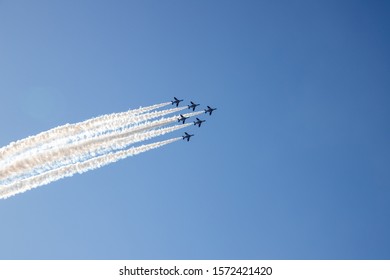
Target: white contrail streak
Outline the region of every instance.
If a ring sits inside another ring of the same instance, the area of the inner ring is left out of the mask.
[[[25,151],[2,161],[2,163],[0,158],[0,170],[10,165],[17,166],[22,169],[28,166],[29,162],[33,162],[36,160],[36,156],[46,150],[61,149],[68,144],[86,141],[97,141],[95,140],[89,140],[96,136],[108,134],[109,132],[113,133],[122,128],[122,132],[134,133],[137,130],[144,130],[165,125],[177,120],[179,116],[175,116],[165,119],[163,118],[150,123],[155,125],[150,126],[148,122],[142,123],[144,121],[176,112],[181,110],[186,107],[180,107],[182,108],[177,108],[165,110],[158,112],[149,113],[132,118],[128,120],[116,120],[113,124],[109,123],[105,124],[103,130],[100,128],[96,129],[90,128],[83,128],[84,134],[80,137],[73,137],[73,133],[70,132],[68,137],[65,137],[64,130],[58,133],[48,134],[49,137],[53,139],[50,143],[47,138],[40,141],[44,141],[44,146],[39,142],[34,147],[33,142],[39,141],[30,137],[33,140],[32,143],[27,143],[24,148],[27,149],[26,145],[29,145],[30,150]],[[6,170],[0,174],[0,181],[11,173],[18,172],[14,167],[8,168],[8,174]],[[190,117],[204,113],[201,111],[185,114],[183,116]],[[78,125],[84,126],[86,122],[73,125],[77,130],[81,130]],[[129,125],[129,121],[132,121],[133,126],[123,129],[123,125]],[[126,114],[121,117],[127,119]],[[43,159],[46,161],[49,156],[47,156]],[[105,130],[105,134],[99,133]],[[55,135],[57,135],[57,140],[55,139]],[[46,153],[50,155],[50,151]],[[21,161],[23,165],[19,165]]]
[[[4,159],[24,151],[33,147],[36,145],[42,145],[49,142],[53,139],[57,139],[61,137],[67,137],[71,135],[76,135],[95,127],[103,126],[103,130],[104,132],[104,125],[113,120],[123,117],[128,117],[130,121],[138,122],[146,119],[155,118],[167,114],[170,112],[178,112],[186,107],[181,107],[163,111],[159,111],[148,114],[142,114],[171,104],[168,102],[147,107],[131,110],[125,112],[108,114],[87,120],[79,123],[62,125],[30,137],[14,142],[12,142],[8,145],[0,149],[0,160]],[[97,133],[101,132],[102,130],[98,130]]]
[[[171,143],[181,138],[175,138],[165,141],[158,142],[124,150],[135,143],[146,141],[155,137],[170,133],[193,124],[190,120],[184,124],[166,126],[182,119],[179,115],[164,117],[187,108],[186,106],[156,111],[152,111],[170,104],[170,102],[160,104],[119,113],[108,114],[77,123],[63,125],[12,143],[0,149],[0,198],[4,198],[72,175],[78,172],[81,173],[107,164],[128,156],[133,155]],[[187,118],[205,113],[202,111],[181,114]]]
[[[142,130],[140,132],[128,133],[117,133],[103,139],[99,139],[101,138],[90,140],[88,144],[84,142],[78,145],[70,145],[54,150],[39,154],[33,155],[8,167],[7,168],[2,177],[7,179],[6,184],[9,184],[15,181],[39,174],[59,167],[84,161],[97,156],[113,151],[125,148],[132,144],[143,141],[175,131],[193,125],[189,123],[187,124],[177,125],[148,131]]]
[[[123,151],[113,152],[82,162],[80,162],[53,170],[44,173],[27,179],[21,180],[12,184],[0,188],[0,198],[7,198],[16,194],[21,193],[36,187],[48,184],[52,182],[63,178],[72,176],[76,173],[80,174],[103,166],[131,156],[175,142],[182,138],[178,137],[167,140],[131,148]]]
[[[96,154],[95,150],[100,146],[109,146],[109,142],[119,137],[126,137],[136,133],[162,126],[173,122],[177,120],[179,116],[174,116],[164,119],[164,118],[150,122],[143,123],[122,130],[114,131],[110,134],[105,134],[98,137],[92,137],[69,143],[64,143],[70,141],[64,141],[61,144],[59,143],[53,148],[49,150],[38,147],[35,149],[21,155],[16,159],[16,158],[12,161],[2,163],[0,170],[4,170],[0,174],[0,180],[4,180],[6,178],[12,179],[11,174],[17,178],[19,174],[28,172],[37,167],[45,165],[50,169],[50,163],[54,161],[64,160],[64,159],[69,158],[69,160],[77,160],[80,155],[88,153],[91,154]],[[113,130],[113,127],[107,127],[107,129]],[[139,141],[147,140],[145,139],[140,139]],[[177,129],[179,129],[188,125],[180,127]],[[68,157],[73,155],[72,159]]]
[[[136,126],[141,123],[148,120],[160,117],[165,115],[174,113],[184,109],[184,107],[170,109],[137,115],[128,115],[127,112],[122,113],[110,114],[110,117],[105,119],[104,122],[92,122],[86,121],[66,126],[61,126],[59,130],[53,129],[25,139],[18,141],[19,143],[25,141],[18,147],[9,147],[9,149],[5,149],[5,153],[11,154],[2,162],[5,164],[15,161],[19,158],[23,158],[27,157],[24,153],[28,152],[34,154],[36,151],[29,151],[32,149],[38,150],[51,149],[54,147],[58,147],[68,143],[78,141],[105,134],[117,130],[119,130],[126,126]],[[91,120],[101,119],[98,117]]]

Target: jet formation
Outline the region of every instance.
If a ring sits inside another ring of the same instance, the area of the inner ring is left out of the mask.
[[[195,108],[201,104],[197,104],[192,101],[189,102],[192,104],[188,105],[187,105],[189,110],[195,111]],[[172,105],[176,105],[176,107],[178,107],[179,103],[183,101],[183,99],[179,99],[175,97],[174,98],[173,102],[172,100],[171,103]],[[193,135],[194,137],[194,134],[189,134],[186,132],[185,131],[185,135],[182,136],[182,140],[187,140],[187,143]],[[218,108],[212,108],[209,106],[207,106],[207,109],[204,109],[206,115],[208,112],[210,116],[211,115],[213,111],[217,109]],[[195,119],[197,120],[193,122],[195,126],[198,125],[198,127],[201,127],[201,124],[207,120],[202,120],[198,118]],[[178,122],[182,122],[184,124],[185,122],[189,117],[184,116],[183,114],[180,114],[180,117],[178,118]]]

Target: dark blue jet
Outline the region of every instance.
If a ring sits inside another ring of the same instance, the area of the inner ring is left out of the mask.
[[[183,140],[187,139],[187,143],[189,141],[192,136],[194,136],[194,134],[189,134],[186,132],[185,131],[185,135],[182,136]]]
[[[171,101],[172,105],[176,104],[176,107],[178,107],[179,103],[183,101],[184,100],[180,100],[175,97],[174,96],[174,101]]]
[[[188,117],[186,117],[181,114],[180,115],[180,119],[179,117],[178,122],[182,121],[184,125],[186,119],[190,118]]]
[[[195,104],[195,103],[191,101],[191,103],[190,101],[191,105],[188,105],[188,109],[191,109],[192,107],[193,111],[194,111],[196,107],[200,105],[201,104]]]
[[[205,120],[201,120],[198,118],[195,119],[198,121],[194,121],[194,125],[196,126],[197,124],[199,128],[204,121],[205,123]]]
[[[211,115],[213,111],[217,109],[218,108],[212,108],[209,106],[206,107],[209,109],[205,109],[205,113],[207,114],[208,112],[210,116]]]

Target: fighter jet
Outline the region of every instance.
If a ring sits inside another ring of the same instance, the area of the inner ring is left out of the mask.
[[[217,109],[218,108],[212,108],[209,106],[206,107],[209,108],[204,110],[207,115],[208,112],[210,116],[211,115],[213,111]]]
[[[205,123],[205,120],[201,120],[198,118],[195,119],[198,121],[194,121],[194,125],[198,125],[199,128],[204,121]]]
[[[184,100],[180,100],[175,97],[174,96],[174,101],[171,101],[172,105],[176,104],[176,107],[178,107],[179,103],[183,101]]]
[[[191,103],[190,101],[191,105],[188,105],[188,109],[191,109],[192,107],[193,111],[194,111],[196,107],[200,105],[201,104],[195,104],[195,103],[191,101]]]
[[[189,141],[192,136],[194,136],[194,134],[189,134],[186,132],[185,131],[185,135],[182,136],[183,140],[187,139],[187,143]]]
[[[182,121],[184,125],[186,119],[190,118],[188,117],[186,117],[181,114],[180,115],[180,119],[179,117],[178,122]]]

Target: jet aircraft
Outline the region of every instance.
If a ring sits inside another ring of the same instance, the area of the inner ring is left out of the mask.
[[[187,139],[187,143],[189,141],[192,136],[194,136],[194,134],[189,134],[186,132],[185,131],[185,135],[182,136],[183,140]]]
[[[183,101],[184,100],[180,100],[175,97],[174,96],[174,101],[171,101],[172,105],[176,104],[176,107],[178,107],[179,103]]]
[[[199,128],[204,121],[205,123],[205,120],[201,120],[198,118],[195,119],[198,121],[194,121],[194,125],[196,126],[197,124]]]
[[[184,125],[186,119],[190,118],[188,117],[186,117],[181,114],[180,115],[180,119],[179,117],[178,122],[182,121]]]
[[[192,107],[193,111],[194,111],[196,107],[200,105],[201,104],[195,104],[195,103],[191,101],[191,103],[190,101],[191,105],[188,105],[188,109],[191,109]]]
[[[210,116],[211,115],[213,111],[217,109],[218,108],[212,108],[209,106],[206,107],[209,109],[205,109],[205,113],[207,114],[208,112]]]

